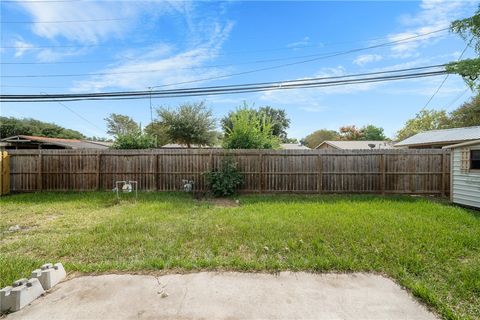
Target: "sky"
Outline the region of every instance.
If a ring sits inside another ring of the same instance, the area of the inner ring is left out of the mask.
[[[3,94],[30,94],[146,90],[150,87],[178,88],[300,79],[312,77],[333,76],[434,65],[455,61],[466,48],[463,58],[475,57],[475,53],[456,35],[442,30],[453,20],[471,16],[479,6],[479,1],[424,0],[420,1],[274,1],[137,1],[1,0],[0,5],[1,29],[0,68],[0,89]],[[254,107],[268,106],[285,109],[291,121],[288,136],[300,139],[318,129],[336,129],[344,125],[363,126],[369,124],[383,127],[387,136],[393,138],[404,123],[423,108],[445,79],[444,75],[435,77],[323,88],[317,88],[184,98],[152,98],[152,107],[175,107],[183,103],[203,101],[213,110],[215,118],[219,119],[245,102]],[[149,98],[143,100],[22,103],[1,103],[0,115],[21,118],[34,118],[77,130],[88,136],[107,137],[104,118],[111,113],[126,114],[144,126],[151,121]],[[459,76],[450,75],[426,108],[452,110],[471,98],[472,93]],[[427,35],[404,42],[363,50],[358,49],[412,37],[419,34]],[[296,63],[334,52],[343,52],[337,56],[301,63]]]

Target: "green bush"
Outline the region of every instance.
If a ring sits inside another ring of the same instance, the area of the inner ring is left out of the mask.
[[[155,142],[153,137],[147,134],[143,133],[139,130],[137,131],[119,135],[116,138],[112,147],[114,149],[147,149],[155,147]]]
[[[219,170],[215,171],[211,171],[206,173],[207,184],[210,189],[212,193],[215,197],[222,197],[229,196],[235,194],[236,190],[243,182],[243,178],[238,169],[237,168],[237,163],[234,162],[232,158],[225,158],[222,162]]]
[[[231,127],[225,127],[225,133],[223,143],[223,147],[226,149],[275,149],[279,147],[279,138],[272,133],[273,128],[273,124],[270,118],[263,114],[258,115],[256,111],[244,107],[231,114],[229,119]]]

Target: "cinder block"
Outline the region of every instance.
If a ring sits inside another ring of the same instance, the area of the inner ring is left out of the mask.
[[[13,312],[17,311],[21,309],[32,302],[44,293],[42,286],[38,279],[21,279],[14,282],[13,286],[6,287],[0,290],[0,301],[1,311],[4,312],[9,311]]]
[[[53,265],[50,263],[41,266],[41,268],[33,271],[30,277],[31,279],[35,278],[39,280],[44,290],[48,290],[57,284],[66,277],[66,273],[64,268],[61,263],[57,263]]]

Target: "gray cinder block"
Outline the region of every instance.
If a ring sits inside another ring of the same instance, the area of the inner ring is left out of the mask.
[[[4,312],[9,311],[13,312],[17,311],[21,309],[27,305],[32,302],[44,293],[44,289],[38,279],[21,279],[14,282],[13,286],[9,286],[4,288],[0,291],[0,303],[1,311]]]
[[[66,273],[64,268],[61,263],[57,263],[53,265],[50,263],[41,266],[41,268],[33,271],[30,277],[31,279],[35,278],[39,280],[44,290],[48,290],[57,284],[66,277]]]

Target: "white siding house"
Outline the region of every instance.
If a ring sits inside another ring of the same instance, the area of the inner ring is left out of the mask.
[[[480,140],[477,140],[444,147],[445,148],[451,149],[451,201],[455,203],[480,209]]]

